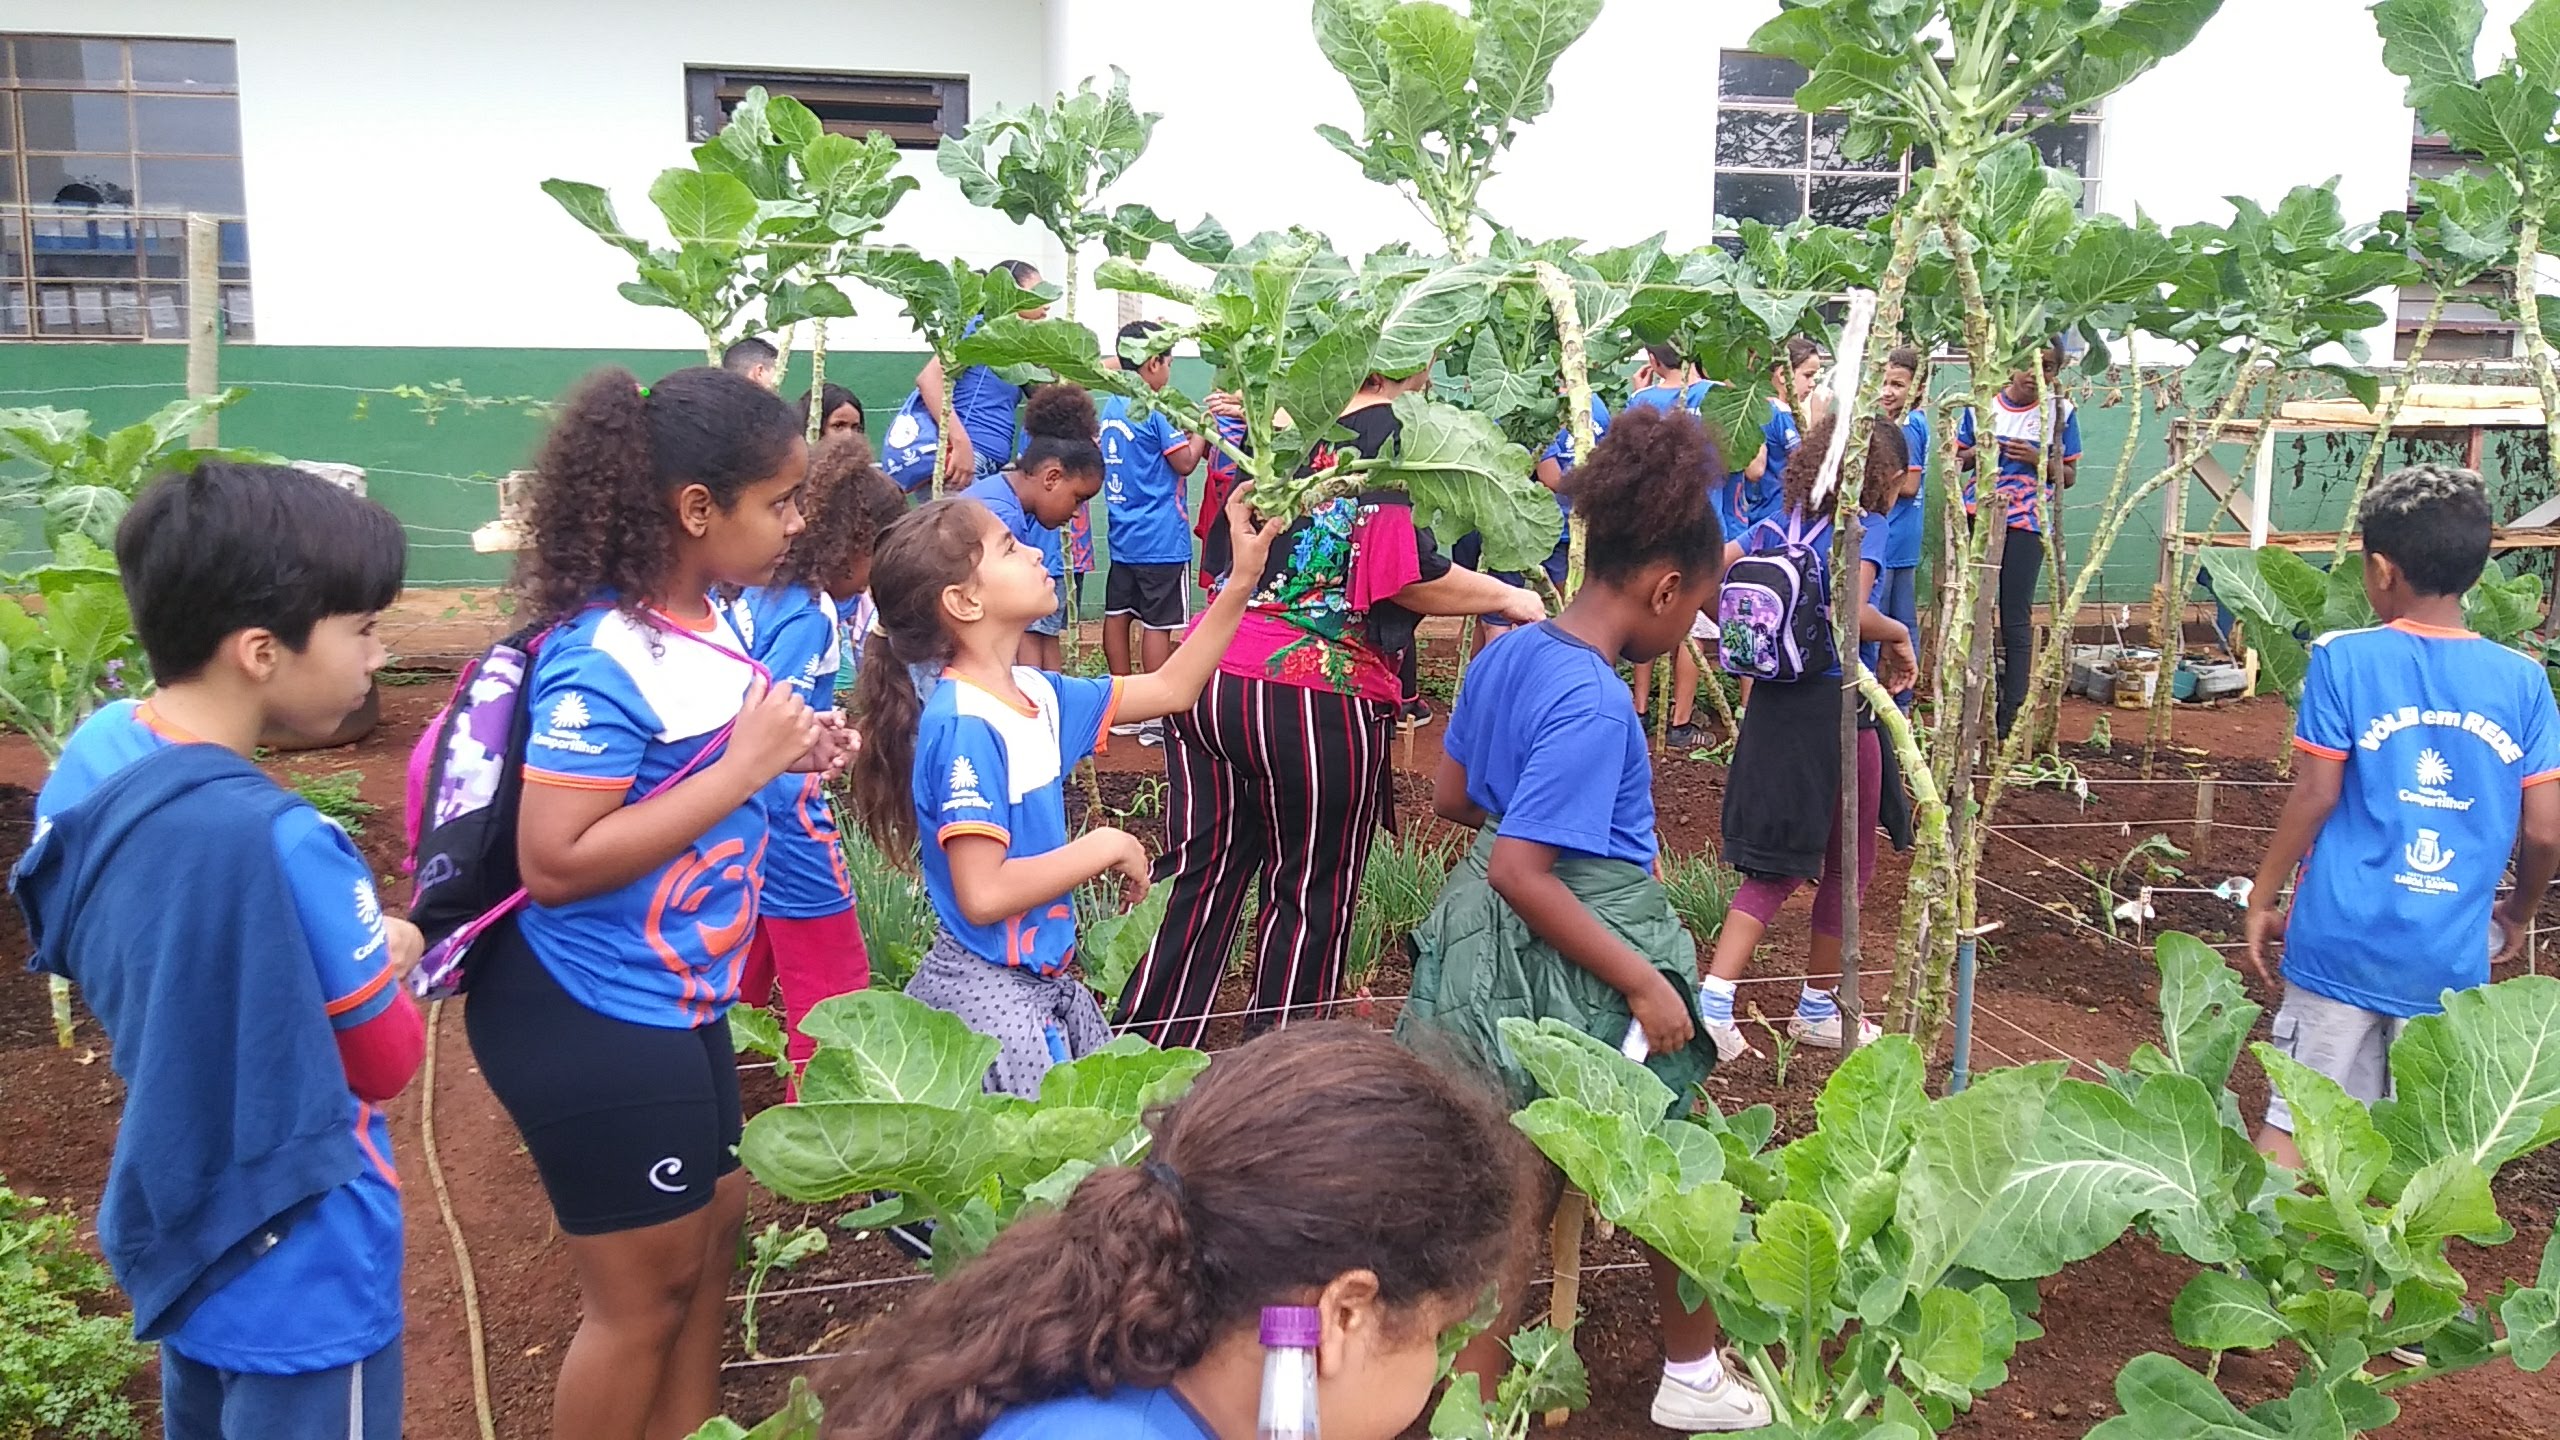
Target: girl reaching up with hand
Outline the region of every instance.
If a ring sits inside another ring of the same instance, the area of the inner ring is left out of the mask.
[[[474,1056],[533,1157],[578,1276],[583,1316],[557,1380],[550,1434],[557,1440],[630,1440],[687,1433],[716,1412],[726,1290],[746,1201],[737,1070],[725,1017],[757,926],[768,786],[795,768],[823,772],[835,765],[841,737],[789,684],[772,683],[709,597],[716,588],[767,583],[803,526],[798,504],[808,457],[799,419],[781,399],[737,374],[697,367],[643,386],[623,370],[600,371],[569,399],[543,447],[516,589],[525,612],[547,626],[524,686],[531,717],[515,848],[529,904],[478,942],[465,1017]]]
[[[1068,838],[1062,784],[1076,759],[1101,750],[1115,721],[1139,722],[1187,710],[1197,701],[1244,613],[1248,587],[1229,587],[1158,672],[1103,680],[1067,677],[1014,664],[1024,633],[1057,608],[1057,589],[1041,553],[973,494],[925,505],[894,524],[878,543],[872,574],[879,615],[858,678],[855,702],[865,740],[851,767],[859,823],[892,856],[918,849],[940,932],[906,992],[1003,1042],[986,1088],[1030,1098],[1050,1065],[1099,1049],[1111,1035],[1091,995],[1067,970],[1077,943],[1073,891],[1086,882],[1116,871],[1133,905],[1148,888],[1150,861],[1135,837],[1111,827]],[[1258,574],[1283,523],[1254,523],[1248,486],[1230,496],[1226,510],[1239,569]]]

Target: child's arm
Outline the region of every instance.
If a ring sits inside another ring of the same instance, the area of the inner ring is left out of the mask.
[[[974,472],[974,447],[965,429],[956,422],[956,408],[946,390],[943,365],[939,356],[933,356],[919,372],[916,383],[929,414],[934,416],[940,433],[945,437],[945,476],[965,481]]]
[[[396,983],[390,987],[391,1001],[381,1012],[334,1034],[350,1092],[366,1103],[382,1104],[400,1095],[414,1077],[423,1059],[425,1040],[422,1018],[404,989]]]
[[[1181,713],[1194,706],[1232,641],[1275,539],[1289,526],[1285,518],[1255,522],[1250,503],[1250,482],[1236,486],[1224,508],[1231,538],[1231,575],[1237,582],[1223,587],[1195,627],[1156,672],[1129,677],[1121,683],[1114,711],[1118,719],[1135,722]]]
[[[1536,624],[1548,618],[1544,602],[1534,592],[1501,580],[1492,575],[1453,566],[1442,575],[1405,586],[1392,597],[1393,603],[1422,615],[1496,615],[1513,625]]]
[[[1916,678],[1917,667],[1908,629],[1901,621],[1883,613],[1871,600],[1862,602],[1859,620],[1860,640],[1881,642],[1878,680],[1888,691],[1896,691]],[[1881,571],[1873,560],[1862,560],[1860,578],[1861,594],[1872,595]]]
[[[1467,790],[1467,773],[1462,763],[1444,751],[1440,757],[1434,781],[1433,806],[1435,814],[1442,820],[1471,830],[1481,828],[1489,817],[1469,796]]]
[[[1150,882],[1150,862],[1140,842],[1123,830],[1103,828],[1092,830],[1063,847],[1039,855],[1016,858],[1009,856],[1007,841],[979,833],[954,834],[943,842],[954,894],[965,919],[976,925],[989,925],[1054,900],[1090,880],[1117,871],[1124,877],[1124,899],[1132,905],[1145,898]]]
[[[2262,979],[2272,987],[2279,983],[2266,955],[2268,944],[2282,938],[2284,915],[2278,898],[2339,800],[2346,761],[2297,747],[2295,781],[2252,886],[2245,923],[2247,954]]]
[[[1492,887],[1542,941],[1625,996],[1654,1053],[1671,1054],[1686,1046],[1695,1034],[1694,1024],[1676,989],[1660,971],[1608,929],[1553,872],[1558,850],[1542,843],[1504,836],[1496,838],[1487,875]]]
[[[2560,783],[2547,782],[2527,785],[2523,791],[2519,833],[2520,847],[2515,862],[2516,886],[2495,914],[2503,930],[2503,942],[2495,958],[2500,961],[2515,959],[2523,952],[2534,918],[2556,872],[2560,872]]]
[[[820,739],[821,724],[795,690],[753,680],[720,758],[660,794],[629,805],[629,782],[613,788],[550,781],[529,772],[519,817],[518,853],[523,883],[533,903],[554,907],[618,889],[662,866],[802,759]]]

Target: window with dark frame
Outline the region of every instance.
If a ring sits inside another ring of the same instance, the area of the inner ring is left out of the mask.
[[[227,336],[238,341],[254,338],[234,44],[215,40],[0,34],[0,339],[183,340],[187,312],[185,214],[208,214],[220,221],[220,287]]]
[[[1713,163],[1714,213],[1719,227],[1747,218],[1779,226],[1807,216],[1820,223],[1857,228],[1888,212],[1907,190],[1913,170],[1926,167],[1926,156],[1878,155],[1852,160],[1842,150],[1848,120],[1837,114],[1808,114],[1796,108],[1794,95],[1808,77],[1794,61],[1742,51],[1723,51],[1720,56]],[[2069,170],[2084,179],[2083,211],[2095,207],[2097,116],[2082,113],[2040,128],[2029,137],[2049,166]],[[2044,112],[2031,106],[2018,121]]]
[[[2425,359],[2447,361],[2513,359],[2521,330],[2511,313],[2513,269],[2503,267],[2486,272],[2452,293],[2427,344]],[[2421,207],[2417,183],[2424,179],[2444,179],[2480,165],[2478,157],[2453,145],[2444,135],[2429,133],[2413,114],[2407,208],[2414,219]],[[2438,292],[2434,287],[2420,282],[2399,287],[2393,358],[2406,361]]]
[[[967,77],[858,72],[752,69],[688,66],[686,72],[689,139],[698,143],[716,134],[751,88],[761,87],[771,94],[791,96],[810,108],[826,130],[859,139],[872,133],[886,134],[900,149],[933,150],[943,137],[963,134],[970,119]]]

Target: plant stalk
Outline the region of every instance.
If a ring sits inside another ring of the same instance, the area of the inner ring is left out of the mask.
[[[1571,438],[1575,463],[1587,463],[1595,444],[1587,343],[1579,312],[1578,296],[1569,278],[1554,264],[1539,260],[1530,267],[1552,313],[1558,332],[1559,362],[1565,384],[1565,426]],[[1587,525],[1578,512],[1568,519],[1569,560],[1564,594],[1568,599],[1581,588],[1587,553]]]
[[[2354,532],[2359,506],[2374,476],[2399,414],[2411,390],[2415,387],[2424,353],[2450,297],[2447,290],[2439,286],[2412,342],[2410,353],[2404,364],[2401,381],[2385,401],[2378,418],[2374,435],[2349,494],[2332,551],[2332,566],[2343,564]]]
[[[2537,187],[2522,187],[2523,203],[2520,207],[2517,258],[2512,273],[2513,293],[2529,360],[2544,407],[2547,438],[2556,462],[2560,462],[2560,374],[2556,374],[2552,347],[2540,324],[2538,288],[2538,264],[2542,241],[2542,214]]]

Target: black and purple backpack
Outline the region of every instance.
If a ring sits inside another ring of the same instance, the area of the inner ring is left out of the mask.
[[[524,901],[515,843],[530,719],[526,696],[535,657],[554,627],[547,623],[517,632],[491,646],[463,670],[448,702],[414,747],[408,766],[405,819],[414,886],[409,918],[422,931],[428,948],[411,981],[419,995],[437,999],[461,992],[467,980],[465,962],[471,944]]]
[[[1753,528],[1744,542],[1748,550],[1725,572],[1720,592],[1718,622],[1722,667],[1730,673],[1762,682],[1787,683],[1828,672],[1837,661],[1830,622],[1826,559],[1810,538],[1801,516],[1790,512],[1782,523],[1774,517]]]

